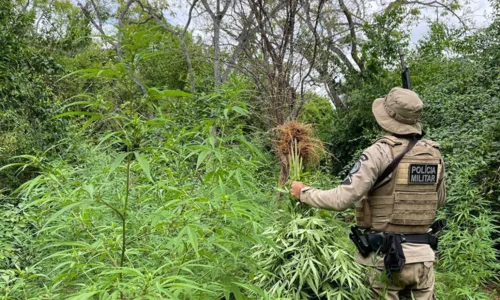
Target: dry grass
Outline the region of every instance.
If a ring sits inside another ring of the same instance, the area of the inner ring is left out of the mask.
[[[321,155],[325,151],[322,141],[313,137],[314,133],[312,125],[307,124],[296,121],[291,121],[276,127],[274,130],[277,136],[274,142],[275,149],[280,160],[280,168],[279,185],[282,186],[286,183],[289,177],[290,169],[290,162],[291,152],[296,146],[298,151],[298,160],[302,161],[305,165],[318,163]],[[280,198],[278,195],[278,202]]]
[[[303,123],[296,121],[290,121],[273,129],[277,134],[278,139],[274,141],[277,153],[280,157],[288,157],[295,139],[299,154],[302,159],[305,163],[313,164],[318,162],[321,156],[324,152],[324,146],[320,139],[314,138],[314,131],[312,125]]]

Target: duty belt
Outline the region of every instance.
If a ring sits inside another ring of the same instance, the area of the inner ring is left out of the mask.
[[[363,257],[367,257],[372,252],[384,255],[384,266],[390,277],[393,272],[399,272],[404,268],[406,259],[402,248],[402,244],[408,242],[408,243],[429,244],[436,251],[438,241],[436,236],[430,233],[420,234],[403,234],[379,232],[373,233],[363,233],[357,226],[353,226],[351,229],[350,237]]]
[[[362,232],[360,228],[356,226],[352,226],[349,236],[356,246],[362,256],[367,257],[372,252],[379,252],[385,254],[388,250],[388,237],[392,236],[396,236],[400,243],[409,243],[426,244],[430,245],[433,250],[437,250],[438,244],[438,239],[434,233],[441,230],[446,224],[444,220],[440,220],[435,222],[432,227],[432,233],[416,234],[392,234],[380,232],[370,233]]]
[[[429,232],[424,234],[393,234],[399,236],[401,243],[405,243],[405,242],[409,243],[426,244],[430,245],[432,249],[437,250],[437,237]],[[379,251],[384,254],[388,251],[385,246],[387,238],[392,234],[383,233],[382,231],[378,233],[369,233],[365,236],[367,236],[368,243],[371,247],[373,251]]]

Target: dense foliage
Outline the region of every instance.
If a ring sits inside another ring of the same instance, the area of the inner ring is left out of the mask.
[[[28,14],[21,14],[15,11],[10,1],[0,1],[0,41],[2,45],[2,58],[0,62],[0,103],[1,107],[0,126],[0,164],[7,164],[9,158],[18,154],[31,153],[35,151],[42,151],[62,138],[61,120],[50,120],[54,113],[61,99],[54,93],[56,76],[61,70],[61,66],[53,59],[44,55],[28,42],[32,38],[29,34],[34,15]],[[0,190],[5,189],[9,190],[12,186],[20,183],[31,176],[29,170],[20,174],[13,174],[9,171],[0,173]]]
[[[278,143],[275,131],[269,131],[258,85],[243,72],[232,71],[219,86],[211,73],[213,62],[206,58],[215,50],[206,46],[189,31],[179,39],[182,28],[151,21],[156,15],[143,15],[147,8],[134,10],[129,22],[120,21],[112,35],[94,35],[99,24],[84,6],[80,9],[68,1],[43,2],[24,6],[8,0],[0,0],[0,249],[0,299],[371,299],[364,268],[353,261],[355,250],[347,235],[355,213],[351,210],[339,213],[306,208],[289,199],[286,186],[278,186],[280,162],[273,150]],[[498,296],[500,193],[500,20],[497,16],[488,27],[463,34],[435,21],[428,35],[413,48],[409,61],[413,86],[425,103],[423,125],[428,136],[439,143],[446,163],[447,203],[438,214],[450,223],[441,234],[437,263],[436,295],[438,299],[490,299]],[[382,133],[371,113],[372,101],[400,83],[396,47],[407,44],[408,35],[396,29],[406,11],[403,7],[376,16],[361,29],[368,41],[360,49],[366,68],[362,71],[341,67],[345,81],[338,90],[346,96],[345,109],[335,109],[330,100],[308,91],[299,119],[312,124],[327,151],[318,164],[302,165],[301,160],[290,160],[291,177],[321,188],[331,188],[338,184],[360,152]],[[103,6],[105,20],[112,20],[113,9],[125,7],[121,4]],[[39,26],[37,17],[49,20]],[[408,13],[416,17],[420,12],[413,10]]]

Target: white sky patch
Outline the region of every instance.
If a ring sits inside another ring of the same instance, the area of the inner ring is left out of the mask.
[[[460,16],[462,16],[469,21],[473,28],[479,28],[488,26],[491,22],[494,12],[488,0],[471,0],[469,4],[456,13]],[[421,23],[410,25],[410,35],[411,45],[416,45],[429,31],[429,22],[438,20],[443,21],[452,26],[460,26],[460,21],[450,13],[446,16],[441,16],[442,8],[436,13],[436,8],[423,8],[421,11],[423,16],[427,21],[423,20]],[[186,1],[170,7],[173,13],[165,17],[170,23],[175,25],[184,26],[188,17],[189,5]],[[211,42],[210,33],[202,31],[204,19],[199,17],[199,11],[193,10],[193,18],[189,29],[197,36],[201,38],[206,42]],[[368,11],[377,11],[386,6],[393,0],[377,0],[372,2]]]
[[[187,1],[181,1],[174,6],[169,7],[170,9],[170,14],[165,16],[166,19],[170,24],[182,27],[184,27],[188,20],[190,5]],[[195,8],[192,13],[191,23],[188,30],[192,32],[193,35],[202,39],[206,43],[211,43],[211,36],[210,32],[205,32],[203,28],[207,26],[207,25],[203,23],[207,21],[207,16],[201,16],[199,8]],[[200,1],[197,5],[201,5]],[[203,14],[207,14],[205,11]]]
[[[443,16],[444,8],[425,8],[419,7],[421,12],[421,22],[414,22],[404,29],[409,30],[410,36],[410,47],[415,47],[421,39],[423,39],[429,32],[430,27],[429,24],[438,20],[444,22],[450,26],[457,27],[461,27],[461,21],[450,12]],[[475,29],[488,26],[492,21],[494,12],[488,0],[470,0],[463,8],[456,12],[465,22],[471,29]],[[199,37],[208,47],[212,42],[212,32],[208,29],[211,27],[207,23],[207,15],[200,15],[200,9],[194,9],[192,19],[189,29],[193,35]],[[186,1],[182,2],[170,7],[170,14],[165,16],[171,24],[183,27],[187,23],[189,8],[190,4]],[[369,2],[367,9],[367,14],[383,10],[392,0],[375,0]],[[306,84],[308,90],[322,96],[327,96],[326,89],[322,86]],[[221,34],[221,41],[224,41],[225,35]],[[351,61],[355,65],[350,56],[348,56]],[[315,76],[314,72],[310,75]]]
[[[457,13],[459,16],[463,16],[472,23],[470,24],[474,29],[488,26],[491,22],[494,12],[488,0],[473,0],[465,7]],[[443,21],[452,26],[460,26],[460,21],[454,16],[450,14],[444,17],[437,13],[435,8],[426,8],[422,10],[422,15],[430,21],[437,21],[435,20]],[[411,45],[416,45],[429,31],[429,22],[420,22],[422,23],[412,25],[410,35]]]

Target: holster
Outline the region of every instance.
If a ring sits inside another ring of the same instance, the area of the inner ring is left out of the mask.
[[[377,232],[379,233],[375,233],[367,234],[368,242],[373,251],[379,253],[384,253],[385,240],[385,236],[383,232]]]
[[[400,234],[385,234],[385,241],[382,252],[385,253],[384,260],[384,266],[389,275],[394,272],[400,272],[404,268],[406,259],[402,247],[402,243],[405,242],[403,236]]]
[[[437,236],[433,234],[429,234],[429,244],[434,251],[437,251],[438,247],[438,240]]]
[[[363,257],[366,257],[373,251],[368,241],[367,236],[361,231],[359,227],[356,226],[352,226],[351,229],[349,236],[355,245],[357,249]]]

